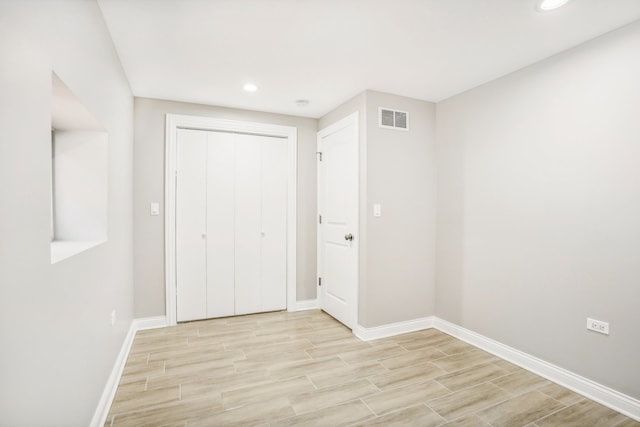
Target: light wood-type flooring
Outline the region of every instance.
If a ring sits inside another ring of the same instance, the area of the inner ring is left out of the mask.
[[[431,329],[368,342],[361,341],[342,325],[321,311],[268,313],[194,322],[137,333],[105,426],[273,426],[402,426],[585,427],[640,427],[639,423],[553,383],[439,331]]]

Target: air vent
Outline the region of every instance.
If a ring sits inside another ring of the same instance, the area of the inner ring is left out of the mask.
[[[408,131],[409,125],[409,117],[408,112],[381,107],[379,109],[379,127],[384,128],[401,130]]]

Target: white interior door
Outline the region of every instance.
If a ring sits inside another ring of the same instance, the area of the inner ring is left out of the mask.
[[[268,137],[258,137],[261,141],[262,172],[261,181],[262,186],[261,203],[261,217],[262,222],[261,231],[261,284],[262,290],[261,311],[285,310],[287,306],[286,298],[287,268],[287,195],[287,157],[288,149],[286,140],[282,138]]]
[[[194,130],[179,129],[177,137],[177,165],[178,175],[176,179],[176,261],[177,299],[176,312],[178,321],[185,321],[204,318],[207,316],[206,225],[207,141],[207,132]]]
[[[318,166],[318,197],[319,213],[322,219],[318,229],[318,249],[319,295],[321,308],[326,312],[350,328],[355,327],[357,320],[358,265],[358,202],[359,195],[358,174],[358,117],[356,113],[319,132],[318,137],[318,150],[320,154]]]
[[[177,320],[182,321],[286,309],[287,303],[288,148],[286,139],[275,137],[179,129],[177,141],[176,236]]]
[[[207,318],[235,315],[235,160],[236,156],[235,149],[234,135],[229,133],[215,132],[208,132],[207,157],[207,187],[206,191],[207,209],[207,256],[206,260],[207,278]]]
[[[261,311],[261,285],[260,281],[261,261],[261,149],[259,139],[250,135],[235,135],[236,141],[236,179],[235,190],[236,194],[235,217],[235,314],[255,313]]]

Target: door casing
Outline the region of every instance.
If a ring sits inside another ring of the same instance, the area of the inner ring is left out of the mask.
[[[288,151],[287,194],[287,310],[294,310],[296,305],[296,265],[297,207],[297,131],[296,127],[205,117],[171,114],[166,114],[165,167],[165,259],[166,325],[173,325],[177,324],[176,311],[176,219],[175,215],[176,203],[176,189],[177,157],[176,153],[178,129],[191,129],[248,134],[286,138]]]

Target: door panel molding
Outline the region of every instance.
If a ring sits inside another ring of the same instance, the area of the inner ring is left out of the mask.
[[[177,324],[176,311],[176,209],[177,133],[178,129],[188,129],[246,134],[274,137],[286,139],[287,143],[287,246],[286,250],[287,264],[286,272],[287,288],[287,309],[296,310],[296,276],[297,198],[297,131],[295,127],[215,118],[173,114],[166,114],[165,155],[165,201],[164,205],[165,225],[165,268],[166,316],[168,326]]]

